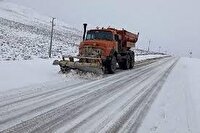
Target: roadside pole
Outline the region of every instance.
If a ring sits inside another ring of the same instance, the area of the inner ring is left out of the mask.
[[[52,24],[51,34],[50,43],[49,54],[49,58],[53,57],[52,56],[52,47],[53,33],[55,24],[54,23],[55,18],[52,18],[52,21],[50,21]]]

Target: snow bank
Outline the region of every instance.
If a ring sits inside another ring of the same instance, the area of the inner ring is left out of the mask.
[[[38,59],[33,59],[35,60],[21,61],[6,61],[0,62],[0,92],[15,88],[18,88],[31,85],[34,84],[38,84],[46,82],[57,81],[64,80],[65,77],[63,75],[59,74],[58,75],[58,70],[59,70],[57,66],[53,66],[52,63],[54,61],[50,60]]]
[[[154,54],[150,55],[139,55],[135,57],[135,58],[136,61],[140,61],[148,59],[156,58],[168,56],[169,55],[161,55],[157,54]]]
[[[139,130],[139,133],[196,133],[200,132],[199,122],[200,124],[200,103],[199,105],[200,97],[200,69],[199,71],[200,65],[200,59],[181,58],[180,60],[171,73],[157,98],[153,104],[147,116]]]

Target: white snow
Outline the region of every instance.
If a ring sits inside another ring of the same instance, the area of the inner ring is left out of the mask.
[[[143,60],[156,58],[168,56],[168,55],[152,54],[148,55],[141,55],[135,56],[135,60],[138,61],[142,61]]]
[[[39,57],[44,58],[48,57],[49,46],[51,29],[51,22],[50,24],[51,17],[41,15],[34,10],[28,8],[4,1],[0,1],[0,47],[1,45],[0,54],[0,61],[8,60],[12,60],[31,59],[35,57]],[[75,55],[78,51],[78,45],[80,42],[82,33],[80,31],[57,19],[56,18],[55,23],[53,40],[52,55],[53,57],[59,56],[63,54],[71,54]]]
[[[200,60],[198,59],[185,58],[181,58],[175,67],[172,71],[165,83],[160,93],[155,101],[152,106],[144,121],[139,130],[139,133],[200,133],[200,129],[199,125],[200,121],[200,103],[199,105],[200,97],[200,69],[199,71],[200,65]]]
[[[16,88],[33,85],[33,84],[37,84],[54,81],[64,80],[65,77],[63,75],[59,74],[58,75],[58,70],[59,70],[57,66],[53,66],[52,63],[54,61],[50,60],[40,59],[33,59],[35,60],[30,60],[24,61],[26,60],[16,61],[4,61],[0,62],[0,92],[5,91]]]
[[[200,60],[198,59],[185,58],[181,58],[170,74],[158,96],[155,100],[141,126],[138,131],[140,133],[199,133],[200,129],[197,124],[200,123],[200,103],[199,105],[200,97],[200,88],[199,84],[200,78]],[[73,74],[68,76],[58,73],[60,67],[52,65],[53,60],[41,59],[34,59],[26,61],[25,60],[15,61],[4,61],[0,62],[0,95],[6,95],[8,91],[16,91],[23,91],[28,88],[26,86],[36,89],[34,86],[38,85],[51,86],[51,84],[60,83],[65,84],[66,80],[71,83],[79,82],[87,80],[74,76]],[[144,56],[139,58],[141,59],[148,58]]]
[[[0,17],[17,22],[23,23],[26,24],[31,25],[36,24],[34,25],[42,26],[46,25],[51,26],[50,20],[52,18],[49,16],[42,15],[37,12],[34,10],[30,8],[25,7],[20,5],[18,5],[14,3],[2,1],[0,1],[0,10],[1,12]],[[80,33],[80,31],[76,29],[62,21],[58,20],[56,20],[56,28],[60,29],[61,30],[67,29],[73,33],[78,32]],[[44,25],[41,25],[42,24]]]
[[[63,81],[70,78],[78,78],[80,77],[75,77],[71,72],[66,78],[66,76],[58,73],[60,68],[58,67],[60,66],[53,66],[52,64],[54,59],[42,59],[36,58],[32,60],[7,61],[1,61],[0,64],[0,92],[23,87],[48,82],[52,82]],[[144,55],[139,57],[136,56],[137,61],[138,61],[150,58],[155,58],[159,56],[153,56],[155,55],[150,56],[148,55]],[[97,79],[102,77],[96,77],[92,75],[88,74],[83,76],[88,76],[83,78],[87,79],[91,79],[89,78]]]
[[[49,59],[41,59],[35,58],[32,60],[2,61],[12,59],[10,60],[24,59],[28,56],[35,57],[43,57],[47,55],[49,44],[50,22],[50,17],[43,16],[31,9],[14,4],[2,1],[0,1],[0,19],[2,20],[0,23],[0,47],[1,45],[0,54],[0,94],[2,95],[9,91],[16,91],[21,90],[27,86],[33,86],[45,84],[49,85],[52,83],[58,83],[67,80],[74,84],[77,81],[87,80],[74,76],[72,73],[67,76],[59,73],[59,66],[53,66],[52,64],[53,60]],[[181,58],[176,65],[167,79],[160,93],[151,107],[144,121],[139,129],[138,133],[200,133],[200,128],[198,124],[200,123],[200,103],[199,105],[200,97],[200,59]],[[56,20],[55,34],[53,51],[56,56],[62,54],[77,54],[79,42],[81,38],[81,32],[78,30],[61,21]],[[141,61],[143,60],[161,57],[166,55],[153,54],[151,55],[140,55],[136,56],[136,61]],[[87,75],[90,79],[93,75]],[[19,25],[22,27],[17,27]]]
[[[4,94],[0,93],[0,104],[1,108],[0,112],[1,120],[0,130],[3,131],[29,132],[27,131],[46,132],[54,132],[64,128],[65,132],[75,129],[78,132],[89,132],[89,130],[93,130],[92,132],[98,131],[113,130],[110,128],[114,128],[124,130],[130,127],[129,125],[136,124],[136,121],[132,121],[132,118],[139,121],[140,116],[138,113],[148,105],[144,104],[152,98],[152,93],[158,89],[153,91],[152,88],[160,79],[174,62],[176,58],[166,58],[143,67],[129,70],[106,77],[99,80],[79,82],[76,79],[67,81],[62,83],[50,84],[43,85],[38,87],[32,86],[22,89],[15,89]],[[126,125],[120,128],[121,124]]]

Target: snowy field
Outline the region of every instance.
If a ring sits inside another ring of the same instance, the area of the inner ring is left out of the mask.
[[[33,60],[10,61],[4,61],[0,62],[0,70],[1,74],[0,79],[0,91],[3,91],[15,88],[18,88],[27,86],[35,84],[43,83],[48,82],[59,80],[63,80],[63,79],[62,75],[59,75],[58,72],[58,68],[52,65],[53,60],[39,59],[35,59]]]
[[[198,59],[185,58],[181,58],[174,69],[172,71],[165,83],[160,93],[155,101],[152,106],[146,118],[139,131],[139,133],[200,133],[200,129],[199,125],[200,121],[200,103],[199,105],[200,97],[200,69],[199,71],[200,65],[200,60]]]

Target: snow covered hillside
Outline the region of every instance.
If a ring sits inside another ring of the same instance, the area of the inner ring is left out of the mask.
[[[185,58],[181,58],[175,67],[172,71],[165,83],[161,91],[151,108],[138,133],[200,133],[200,129],[199,125],[200,121],[200,103],[199,105],[200,97],[200,87],[199,83],[200,79],[200,60],[198,59]]]
[[[1,46],[0,53],[0,60],[10,60],[29,59],[35,57],[48,57],[48,52],[50,39],[51,23],[50,24],[51,17],[42,16],[35,11],[31,9],[16,5],[15,4],[2,1],[0,1],[0,48]],[[52,52],[53,56],[57,56],[63,54],[77,54],[77,46],[81,38],[81,31],[71,27],[68,25],[56,19],[55,24],[56,24],[55,29],[53,43],[53,48]]]

